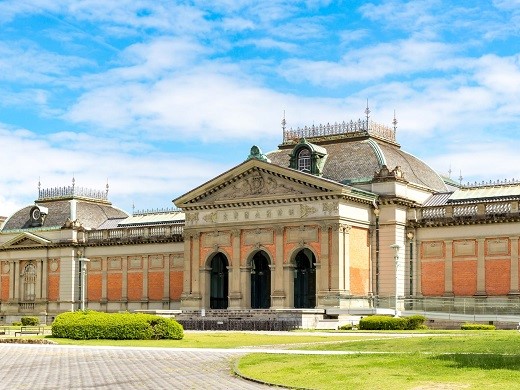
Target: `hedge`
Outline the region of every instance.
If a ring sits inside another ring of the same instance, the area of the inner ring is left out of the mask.
[[[40,324],[39,318],[38,317],[30,316],[24,316],[22,317],[21,318],[21,325],[26,326],[36,326]]]
[[[141,339],[174,339],[178,340],[183,338],[183,327],[175,320],[151,314],[137,313],[106,313],[87,310],[83,311],[69,312],[58,315],[52,324],[52,336],[59,338],[67,338],[79,340],[92,339],[136,340]]]
[[[424,327],[423,323],[427,319],[423,316],[419,315],[415,315],[407,317],[393,317],[377,315],[364,317],[359,321],[359,330],[408,330],[423,329]]]
[[[461,325],[461,330],[494,330],[496,329],[495,325],[482,324],[472,323],[466,323]]]

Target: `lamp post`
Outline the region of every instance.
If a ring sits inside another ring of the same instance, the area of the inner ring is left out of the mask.
[[[90,260],[90,259],[82,257],[78,259],[80,264],[81,274],[80,290],[81,304],[80,308],[83,312],[85,309],[85,303],[86,277],[86,272],[87,264]]]
[[[389,246],[394,249],[395,270],[395,317],[398,317],[398,272],[399,254],[398,254],[400,247],[398,244],[393,244]]]
[[[411,299],[413,295],[413,242],[414,234],[413,232],[409,232],[407,233],[407,237],[409,240],[409,289],[409,293]]]

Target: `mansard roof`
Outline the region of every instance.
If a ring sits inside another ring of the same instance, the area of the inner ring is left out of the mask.
[[[16,212],[7,219],[2,228],[2,231],[22,230],[31,229],[44,229],[60,228],[68,226],[72,226],[71,222],[76,221],[76,226],[80,225],[87,229],[97,228],[108,220],[116,218],[124,218],[129,217],[127,213],[113,206],[106,198],[106,192],[87,190],[73,187],[62,187],[49,190],[40,190],[38,199],[34,204],[26,206]],[[32,211],[36,209],[44,210],[42,218],[36,223],[32,216]]]
[[[266,154],[273,164],[288,167],[290,163],[290,154],[292,150],[298,143],[298,137],[304,136],[307,141],[321,147],[326,150],[327,156],[322,173],[323,177],[343,184],[367,183],[372,181],[376,172],[379,172],[385,164],[391,170],[399,165],[406,181],[441,192],[448,190],[442,178],[431,168],[425,163],[416,157],[402,150],[395,139],[395,130],[390,129],[372,122],[367,126],[366,121],[321,126],[288,131],[284,132],[284,140],[277,150]]]

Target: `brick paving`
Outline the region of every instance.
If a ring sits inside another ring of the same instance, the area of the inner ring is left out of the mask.
[[[244,353],[236,350],[206,350],[145,348],[91,347],[44,345],[10,344],[0,344],[0,355],[2,362],[0,366],[0,388],[7,389],[156,389],[266,389],[271,387],[252,382],[233,376],[231,369],[232,361]]]

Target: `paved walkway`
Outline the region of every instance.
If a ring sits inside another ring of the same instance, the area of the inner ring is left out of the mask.
[[[147,348],[90,347],[18,344],[0,344],[0,388],[9,389],[157,389],[265,389],[270,387],[240,379],[231,374],[231,360],[247,352],[234,350],[171,349]]]

